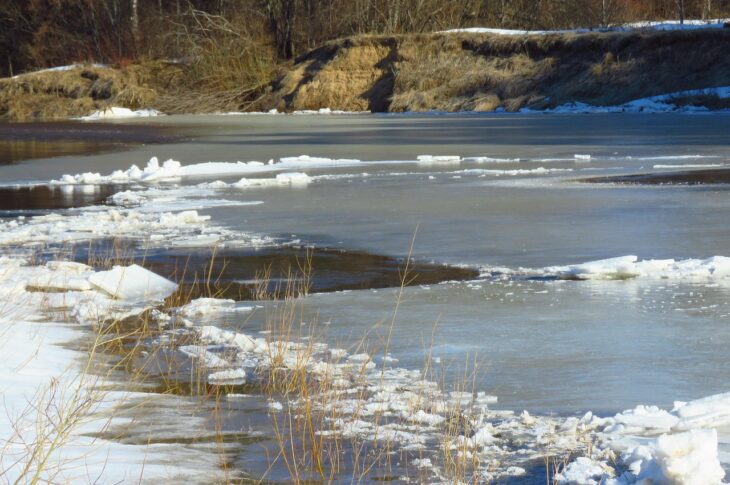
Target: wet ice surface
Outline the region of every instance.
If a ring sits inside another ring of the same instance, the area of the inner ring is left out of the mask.
[[[585,262],[633,254],[640,260],[674,259],[680,262],[726,255],[730,231],[726,223],[727,191],[722,187],[642,187],[586,186],[572,181],[587,176],[664,170],[653,165],[726,164],[729,152],[726,144],[728,117],[696,118],[688,125],[686,117],[439,117],[365,118],[321,121],[332,135],[329,141],[294,120],[272,129],[267,120],[221,121],[218,132],[204,134],[197,143],[75,160],[61,160],[49,171],[45,160],[26,165],[23,177],[44,169],[43,181],[94,170],[106,174],[138,164],[142,168],[151,154],[176,158],[187,164],[216,160],[249,161],[304,154],[351,159],[408,162],[357,166],[296,166],[310,178],[305,184],[278,183],[270,173],[255,175],[274,182],[238,184],[241,174],[227,177],[222,170],[207,180],[181,180],[127,187],[132,191],[113,209],[89,208],[7,228],[0,239],[10,247],[32,242],[86,242],[120,233],[152,248],[263,247],[294,241],[324,247],[362,250],[405,257],[415,233],[414,255],[417,259],[460,264],[483,270],[475,281],[407,288],[394,328],[390,354],[394,365],[409,370],[421,369],[430,348],[452,383],[468,357],[480,363],[477,389],[500,397],[496,408],[563,418],[590,411],[606,417],[645,403],[671,411],[675,400],[687,401],[727,391],[728,365],[726,361],[729,279],[721,270],[697,279],[667,263],[644,265],[639,278],[623,267],[616,278],[584,281]],[[370,336],[378,342],[394,313],[395,291],[381,289],[310,295],[305,301],[308,324],[316,324],[325,343],[347,348],[380,323]],[[248,314],[192,315],[192,320],[260,338],[265,311]],[[1,172],[6,181],[18,181],[19,171]],[[590,469],[591,463],[579,463],[572,472]],[[673,447],[656,443],[657,454]],[[383,143],[365,146],[377,138]]]
[[[469,356],[482,364],[477,387],[500,397],[500,408],[566,414],[589,410],[602,414],[615,412],[644,402],[667,406],[674,401],[726,391],[729,365],[723,351],[730,337],[730,332],[720,323],[730,317],[729,287],[702,284],[662,283],[656,284],[637,281],[584,282],[567,281],[499,283],[482,282],[434,285],[428,289],[410,288],[400,308],[393,344],[400,365],[410,368],[423,367],[428,349],[457,375]],[[307,303],[308,315],[314,317],[331,342],[354,345],[376,322],[381,324],[381,333],[386,331],[394,306],[393,290],[312,295]],[[246,325],[255,325],[262,314],[255,314]]]

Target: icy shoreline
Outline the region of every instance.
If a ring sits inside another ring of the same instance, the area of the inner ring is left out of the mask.
[[[181,308],[161,312],[160,301],[176,289],[174,284],[137,266],[121,266],[103,272],[82,264],[59,261],[38,266],[31,264],[11,248],[25,247],[24,254],[31,256],[33,245],[64,242],[72,243],[122,235],[142,242],[199,247],[208,244],[253,244],[255,238],[214,225],[210,218],[192,210],[159,212],[160,204],[170,204],[170,196],[184,204],[176,190],[151,189],[122,195],[112,200],[135,208],[107,207],[1,222],[5,256],[0,261],[4,284],[0,288],[4,301],[22,302],[13,312],[6,308],[5,319],[15,319],[32,307],[41,321],[48,312],[63,312],[82,325],[152,311],[163,334],[150,348],[163,348],[167,358],[156,362],[155,372],[180,372],[179,367],[166,367],[162,364],[172,362],[188,370],[201,369],[209,383],[220,385],[260,381],[274,368],[290,371],[300,369],[317,382],[325,382],[326,398],[317,410],[324,414],[326,426],[318,430],[319,436],[380,443],[421,456],[410,464],[434,481],[449,480],[438,451],[442,445],[478,465],[477,472],[484,480],[526,474],[527,463],[545,456],[578,456],[557,476],[559,483],[633,484],[645,479],[674,480],[683,483],[719,483],[724,474],[718,460],[716,428],[730,424],[730,396],[723,394],[676,405],[671,411],[645,405],[603,419],[588,413],[581,417],[557,418],[495,409],[496,398],[480,392],[451,392],[441,388],[423,371],[396,367],[393,355],[380,359],[377,354],[334,348],[319,342],[256,336],[198,323],[215,314],[236,310],[234,301],[197,300]],[[722,281],[730,277],[730,259],[718,256],[704,260],[640,261],[635,255],[604,260],[532,270],[485,270],[485,278],[552,277],[559,279],[615,279],[630,278]],[[296,399],[271,401],[271,414],[300,413],[303,403]],[[467,420],[467,431],[453,435],[446,431],[443,424],[457,415]],[[460,157],[425,157],[415,163],[459,164]],[[271,183],[291,185],[305,177],[288,175],[286,182],[271,178]],[[20,338],[11,340],[21,356],[30,353]],[[214,186],[194,188],[199,196],[207,196]],[[43,344],[37,355],[46,355],[53,348]],[[180,169],[162,164],[157,170]]]
[[[418,468],[435,480],[447,480],[438,450],[441,443],[476,464],[478,476],[487,479],[524,474],[526,463],[544,456],[577,456],[557,477],[558,483],[634,484],[647,479],[680,483],[720,483],[724,473],[717,457],[717,428],[730,425],[730,393],[677,404],[669,411],[652,406],[640,406],[603,419],[588,413],[581,417],[557,418],[493,409],[497,398],[481,393],[446,392],[421,371],[393,367],[391,359],[379,363],[375,356],[362,352],[354,353],[315,342],[278,340],[270,337],[258,337],[195,323],[217,313],[237,310],[233,301],[202,299],[166,313],[155,311],[155,319],[164,332],[153,345],[166,349],[164,360],[154,359],[156,372],[179,372],[181,366],[191,372],[204,372],[209,382],[217,384],[255,382],[274,369],[306,372],[315,381],[328,383],[319,390],[328,394],[315,408],[324,415],[326,426],[317,432],[324,437],[389,443],[394,449],[420,454]],[[4,284],[0,288],[4,299],[24,302],[20,311],[36,308],[37,315],[65,310],[79,322],[98,322],[138,314],[147,309],[158,309],[160,300],[175,290],[176,285],[139,267],[118,267],[100,272],[79,263],[50,262],[43,266],[31,266],[21,259],[5,257],[0,261]],[[442,425],[456,413],[464,418],[472,431],[454,435],[446,434]],[[270,404],[271,413],[301,413],[303,403],[296,398]],[[52,346],[40,343],[38,356],[53,356]],[[13,338],[18,356],[25,355],[21,341]],[[178,340],[191,342],[182,335],[193,337],[193,343],[168,345]],[[5,311],[5,321],[18,313]],[[161,472],[153,468],[147,471],[152,474]],[[13,371],[4,375],[13,379]]]

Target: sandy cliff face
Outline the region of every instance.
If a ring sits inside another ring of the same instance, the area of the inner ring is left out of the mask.
[[[545,109],[572,102],[582,102],[597,105],[618,105],[634,99],[684,90],[730,85],[730,29],[662,32],[627,32],[515,36],[475,33],[458,33],[400,36],[377,36],[350,38],[330,43],[301,56],[275,84],[268,101],[269,105],[280,110],[321,109],[388,111],[466,110],[489,111],[501,108],[511,112],[523,108]]]

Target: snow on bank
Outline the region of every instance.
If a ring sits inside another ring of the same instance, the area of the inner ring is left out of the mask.
[[[710,29],[718,29],[725,28],[725,24],[730,21],[730,19],[686,19],[683,23],[678,20],[654,21],[643,21],[607,27],[593,28],[584,28],[557,30],[522,30],[479,27],[453,29],[437,32],[440,33],[468,33],[491,34],[509,36],[540,35],[563,34],[575,34],[595,32],[621,32],[644,31],[664,31],[685,30]]]
[[[142,118],[159,116],[163,113],[153,109],[147,109],[133,110],[121,107],[110,107],[103,110],[96,111],[89,115],[77,118],[78,120],[87,121],[91,121],[115,119]]]
[[[688,97],[709,96],[725,99],[730,98],[730,86],[719,87],[681,91],[633,100],[618,106],[595,106],[580,102],[575,102],[544,110],[534,110],[525,108],[519,111],[523,113],[653,113],[674,112],[697,113],[710,112],[709,108],[703,106],[683,105],[674,104],[674,100]]]
[[[624,256],[570,265],[558,266],[552,266],[534,269],[530,268],[519,268],[515,269],[499,267],[483,267],[482,274],[485,278],[503,279],[547,279],[570,280],[619,280],[628,279],[661,280],[706,281],[730,280],[730,258],[723,256],[715,256],[705,259],[688,259],[640,260],[636,255]]]
[[[217,460],[199,454],[188,454],[183,446],[131,446],[91,437],[105,430],[116,407],[128,401],[130,394],[113,389],[117,384],[93,373],[86,373],[83,369],[90,356],[68,343],[84,340],[81,329],[68,321],[63,315],[80,314],[91,305],[101,318],[116,318],[121,309],[129,310],[141,304],[141,308],[157,304],[157,299],[166,295],[177,286],[141,268],[130,270],[119,282],[121,287],[135,291],[121,295],[113,286],[110,293],[94,285],[95,276],[105,281],[109,272],[96,272],[87,265],[58,261],[33,266],[23,259],[3,256],[0,260],[0,351],[4,357],[0,360],[0,391],[3,397],[3,412],[0,416],[0,466],[4,480],[11,483],[31,481],[33,476],[43,482],[86,483],[94,482],[123,483],[145,480],[164,480],[182,474],[189,478],[218,476]],[[169,460],[177,454],[187,459]],[[148,291],[156,294],[151,300]],[[83,322],[98,323],[97,319]]]
[[[106,64],[89,64],[91,65],[77,63],[75,64],[59,66],[32,71],[12,76],[11,80],[12,79],[16,79],[31,75],[44,73],[51,72],[62,72],[69,71],[74,69],[87,67],[98,68],[107,68],[110,66]]]

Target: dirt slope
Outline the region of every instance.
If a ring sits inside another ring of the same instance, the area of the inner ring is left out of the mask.
[[[59,119],[87,115],[99,109],[104,109],[110,106],[120,106],[135,109],[162,106],[161,93],[166,93],[180,76],[181,66],[162,62],[149,62],[141,65],[133,65],[123,68],[102,67],[92,65],[80,66],[67,70],[49,70],[0,79],[0,119],[21,120],[36,120]]]
[[[295,61],[288,72],[276,82],[266,103],[281,110],[294,110],[328,108],[346,110],[394,111],[459,110],[490,111],[500,107],[513,111],[525,107],[542,109],[576,101],[599,105],[620,104],[637,98],[684,90],[730,85],[730,28],[687,31],[535,35],[531,36],[502,36],[491,34],[444,34],[358,37],[336,41],[307,53]]]

